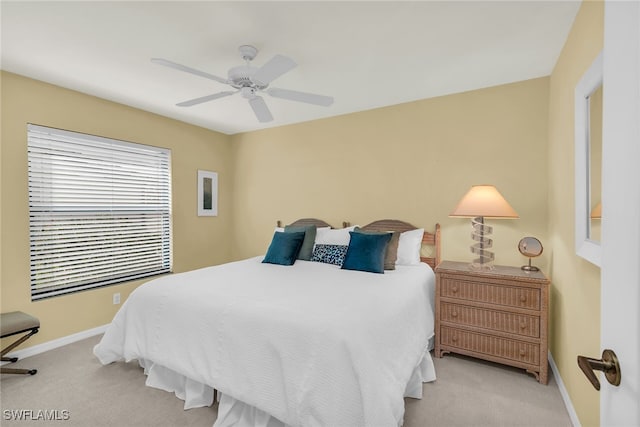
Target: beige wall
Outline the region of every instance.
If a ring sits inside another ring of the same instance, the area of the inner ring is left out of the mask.
[[[600,355],[600,269],[575,255],[574,230],[574,89],[579,80],[603,47],[603,2],[588,1],[583,3],[550,79],[549,138],[549,240],[551,251],[550,270],[553,281],[551,311],[551,321],[550,348],[582,426],[599,426],[599,396],[578,368],[576,362],[576,355]]]
[[[42,323],[40,333],[29,340],[25,347],[62,337],[109,323],[119,306],[112,305],[112,293],[120,292],[123,300],[141,281],[119,285],[31,302],[29,283],[29,226],[27,152],[27,123],[32,123],[172,149],[172,190],[174,271],[178,272],[225,262],[230,259],[231,222],[231,150],[228,136],[90,96],[2,71],[1,78],[1,179],[0,183],[2,212],[1,221],[0,268],[1,312],[20,310],[36,315]],[[219,217],[196,217],[196,185],[198,168],[219,172]]]
[[[265,253],[277,219],[289,222],[300,217],[319,217],[338,227],[344,221],[362,225],[377,219],[396,218],[432,230],[436,221],[442,225],[443,259],[471,260],[470,219],[447,217],[472,184],[495,184],[521,217],[516,220],[486,220],[494,229],[494,247],[497,264],[520,265],[527,261],[517,251],[517,242],[526,235],[536,236],[547,245],[547,153],[548,77],[522,82],[404,104],[306,123],[236,135],[232,136],[234,155],[234,259]],[[546,267],[546,252],[536,263]]]

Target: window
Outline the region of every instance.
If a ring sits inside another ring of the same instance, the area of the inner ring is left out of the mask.
[[[170,150],[28,124],[28,165],[29,183],[31,295],[34,300],[170,272],[172,267],[171,222],[171,173]]]

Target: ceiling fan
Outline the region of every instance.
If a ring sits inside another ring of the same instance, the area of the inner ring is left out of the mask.
[[[226,79],[161,58],[152,58],[151,62],[229,85],[237,90],[224,91],[178,103],[177,106],[188,107],[239,93],[247,99],[257,118],[261,122],[273,121],[273,117],[264,100],[264,99],[256,93],[263,92],[273,97],[300,102],[323,106],[330,106],[334,101],[333,97],[285,89],[267,87],[271,82],[297,66],[296,62],[286,56],[278,54],[260,68],[255,67],[249,64],[259,52],[255,47],[248,45],[241,45],[239,50],[246,64],[230,68]]]

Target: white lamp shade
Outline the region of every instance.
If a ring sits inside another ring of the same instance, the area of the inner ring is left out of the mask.
[[[516,212],[493,185],[475,185],[468,191],[449,216],[456,217],[477,217],[500,218],[520,218]]]

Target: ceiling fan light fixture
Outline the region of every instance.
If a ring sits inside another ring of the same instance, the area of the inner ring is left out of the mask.
[[[256,89],[251,87],[242,87],[240,90],[242,96],[247,99],[252,99],[257,96],[255,95]]]
[[[250,45],[241,45],[238,49],[246,63],[228,70],[228,78],[226,79],[180,64],[161,58],[151,58],[153,63],[185,72],[232,86],[236,91],[224,91],[181,102],[175,105],[182,107],[189,107],[232,95],[239,92],[248,101],[257,119],[263,123],[272,121],[273,118],[263,98],[257,95],[256,92],[263,92],[272,97],[293,101],[322,106],[329,106],[334,102],[333,97],[284,89],[272,88],[266,90],[271,82],[296,67],[297,63],[292,59],[286,56],[277,54],[259,68],[251,66],[250,63],[258,53],[258,49]]]

